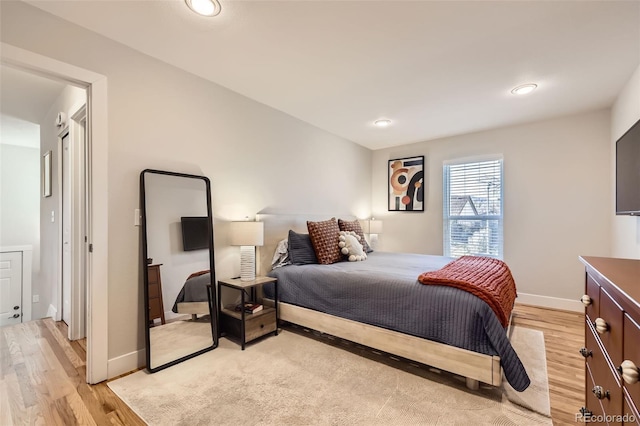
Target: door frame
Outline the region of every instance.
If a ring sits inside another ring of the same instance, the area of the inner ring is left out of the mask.
[[[86,379],[88,383],[97,383],[108,379],[108,216],[108,163],[107,78],[103,75],[2,42],[0,42],[0,61],[5,65],[24,70],[87,89],[87,143],[91,169],[90,184],[87,192],[90,198],[88,220],[88,241],[90,249],[87,258],[87,352]]]
[[[79,107],[75,106],[68,123],[59,132],[57,137],[58,163],[58,193],[63,195],[59,200],[60,219],[58,225],[59,245],[60,249],[58,257],[58,275],[60,279],[57,290],[59,305],[56,315],[56,321],[63,319],[64,313],[64,278],[63,274],[64,248],[64,222],[65,214],[69,215],[71,222],[69,241],[71,245],[69,255],[71,273],[68,336],[68,340],[76,340],[86,337],[86,296],[87,284],[88,242],[89,218],[87,214],[91,207],[87,205],[87,175],[90,171],[90,162],[87,156],[87,144],[85,128],[87,121],[87,106],[85,102]],[[63,187],[64,183],[62,177],[65,172],[64,167],[68,167],[69,189],[68,200],[65,200]],[[66,135],[69,139],[69,151],[67,164],[63,162],[64,146],[63,140]]]
[[[75,340],[86,337],[86,306],[87,280],[87,265],[89,260],[88,251],[88,235],[90,219],[88,215],[91,206],[86,202],[89,198],[87,182],[91,172],[90,159],[87,155],[87,140],[86,136],[87,112],[86,102],[72,113],[69,122],[70,149],[72,156],[72,163],[71,167],[72,177],[71,189],[72,219],[73,226],[71,232],[73,254],[72,256],[71,311],[71,323],[68,329],[68,339]]]

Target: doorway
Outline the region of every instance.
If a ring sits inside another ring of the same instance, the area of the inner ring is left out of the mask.
[[[108,379],[108,285],[108,169],[107,82],[104,76],[91,71],[67,64],[2,42],[0,46],[0,59],[2,64],[72,84],[87,89],[86,141],[91,167],[87,192],[89,207],[87,215],[88,222],[76,217],[75,223],[84,222],[87,227],[86,257],[87,297],[86,296],[87,375],[86,379],[88,383],[97,383]]]

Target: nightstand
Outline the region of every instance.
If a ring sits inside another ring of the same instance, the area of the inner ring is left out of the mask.
[[[234,336],[240,339],[241,347],[244,351],[246,343],[271,333],[278,334],[278,287],[276,278],[266,277],[257,277],[251,281],[243,281],[239,278],[227,279],[218,281],[218,298],[220,317],[220,330],[224,333]],[[239,311],[234,310],[235,306],[222,307],[221,290],[223,286],[240,291],[241,295],[241,302],[240,306],[244,306],[248,301],[256,302],[256,290],[262,286],[269,283],[274,283],[274,307],[268,307],[263,305],[263,309],[254,313],[248,313],[243,309]]]

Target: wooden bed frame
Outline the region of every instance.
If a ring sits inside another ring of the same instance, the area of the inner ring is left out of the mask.
[[[421,363],[465,377],[467,387],[477,391],[480,382],[499,387],[502,382],[502,370],[499,356],[491,356],[409,335],[315,311],[286,303],[280,302],[278,306],[280,319],[308,328]],[[268,215],[262,214],[256,219],[265,222],[265,245],[259,249],[259,271],[262,276],[269,271],[273,254],[279,241],[286,237],[289,229],[306,234],[306,220],[326,220],[332,216],[325,215],[320,218],[315,215]],[[352,215],[343,215],[339,217],[348,220],[353,220]]]
[[[197,319],[197,314],[205,315],[209,315],[209,309],[208,302],[179,302],[177,305],[178,314],[187,314],[191,315],[193,320]]]

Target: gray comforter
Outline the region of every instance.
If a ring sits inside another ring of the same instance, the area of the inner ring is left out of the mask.
[[[206,273],[186,280],[175,301],[173,306],[172,311],[176,313],[178,312],[178,308],[177,304],[183,302],[208,302],[207,286],[211,281],[210,273]]]
[[[419,274],[426,271],[439,269],[453,259],[445,257],[400,253],[373,252],[364,262],[341,262],[330,265],[288,265],[271,271],[269,275],[278,279],[278,295],[280,301],[360,322],[416,336],[481,353],[500,356],[506,379],[515,390],[522,391],[529,386],[530,380],[496,315],[486,303],[470,293],[451,287],[420,284],[417,280]],[[272,286],[265,286],[265,295],[272,296]]]

